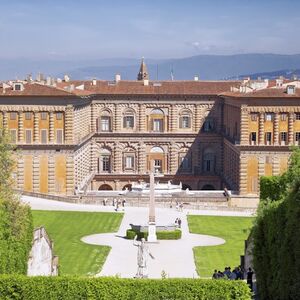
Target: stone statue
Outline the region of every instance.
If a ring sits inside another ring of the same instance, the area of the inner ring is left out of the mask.
[[[150,253],[148,248],[145,242],[145,240],[143,237],[140,242],[138,241],[137,240],[137,235],[136,235],[133,242],[133,245],[138,247],[137,260],[138,267],[137,272],[137,273],[135,276],[135,278],[148,278],[147,265],[148,256],[150,256],[153,260],[154,258],[154,256]]]

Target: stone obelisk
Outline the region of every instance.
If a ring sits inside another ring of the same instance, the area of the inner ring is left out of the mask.
[[[154,182],[154,174],[152,170],[150,173],[150,189],[149,210],[149,214],[148,233],[148,237],[147,241],[150,242],[157,242],[156,230],[155,215],[155,201]]]

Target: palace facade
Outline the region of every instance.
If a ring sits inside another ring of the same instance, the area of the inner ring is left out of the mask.
[[[63,80],[41,79],[34,81],[30,78],[24,81],[13,81],[2,83],[0,87],[0,124],[10,134],[12,143],[17,144],[15,180],[17,189],[42,193],[64,195],[73,195],[76,191],[89,189],[100,190],[130,188],[132,182],[147,181],[147,174],[152,166],[159,172],[164,174],[162,181],[182,182],[184,188],[195,189],[221,189],[225,187],[242,195],[257,195],[259,191],[259,178],[263,175],[275,175],[284,172],[287,168],[291,145],[298,145],[300,140],[300,82],[280,79],[273,81],[250,80],[236,81],[186,81],[150,81],[145,64],[142,62],[137,81],[124,81],[117,74],[114,81],[72,81],[66,76]]]

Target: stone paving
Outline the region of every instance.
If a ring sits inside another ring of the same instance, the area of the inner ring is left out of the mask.
[[[160,278],[163,271],[170,277],[198,277],[195,267],[193,252],[192,248],[196,246],[210,246],[226,243],[222,238],[212,236],[193,234],[189,233],[187,219],[187,214],[208,215],[245,216],[251,216],[249,212],[224,211],[192,210],[180,212],[175,209],[163,208],[156,208],[156,225],[167,225],[173,223],[178,216],[182,221],[182,238],[179,240],[166,240],[148,244],[149,249],[155,259],[148,258],[148,266],[149,278]],[[138,225],[146,225],[148,218],[148,208],[125,207],[125,214],[118,232],[114,233],[96,234],[84,237],[82,241],[89,244],[102,245],[110,245],[112,248],[101,271],[97,276],[117,276],[132,278],[136,274],[137,266],[137,247],[133,246],[133,240],[125,240],[126,230],[130,227],[130,223]],[[105,206],[67,203],[56,201],[23,196],[22,201],[29,203],[33,209],[50,210],[92,211],[114,211],[113,206]]]

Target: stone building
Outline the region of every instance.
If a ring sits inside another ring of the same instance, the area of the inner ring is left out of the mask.
[[[0,124],[10,133],[12,141],[21,150],[16,152],[16,170],[15,174],[17,189],[50,194],[73,195],[75,190],[92,189],[123,189],[138,181],[147,181],[147,173],[153,161],[156,170],[165,174],[163,181],[171,180],[175,183],[182,182],[183,187],[193,189],[221,189],[226,187],[235,191],[242,195],[258,193],[260,175],[278,174],[286,169],[290,153],[289,146],[298,143],[300,136],[300,86],[298,81],[293,82],[284,80],[270,81],[198,81],[150,81],[145,63],[142,62],[137,81],[125,81],[117,74],[114,81],[100,81],[95,79],[88,81],[70,81],[68,77],[55,81],[51,79],[34,81],[30,80],[3,83],[0,89]]]

